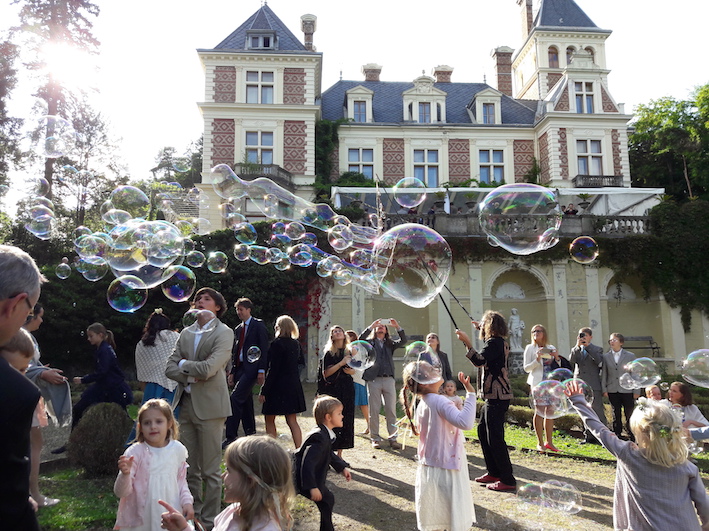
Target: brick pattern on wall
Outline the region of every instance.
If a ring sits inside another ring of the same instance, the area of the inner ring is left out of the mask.
[[[214,119],[212,122],[212,142],[211,165],[214,166],[218,164],[226,164],[230,166],[235,162],[235,123],[233,119]]]
[[[236,87],[236,71],[234,66],[216,66],[214,74],[214,101],[220,103],[235,103]]]
[[[405,176],[405,166],[404,143],[404,139],[389,139],[385,138],[383,141],[383,180],[386,185],[392,185]]]
[[[567,133],[565,128],[559,128],[559,147],[560,169],[560,178],[569,180],[569,165],[567,143]]]
[[[305,75],[304,69],[300,68],[286,68],[284,71],[284,89],[283,100],[284,104],[297,105],[301,105],[305,104],[305,94],[306,90]]]
[[[532,169],[534,156],[534,142],[531,140],[513,140],[514,162],[514,178],[516,183],[525,182],[526,180],[525,174]]]
[[[622,175],[622,162],[621,155],[620,134],[617,129],[611,129],[612,148],[613,164],[614,171],[614,175]]]
[[[333,183],[335,181],[339,178],[341,171],[340,173],[339,160],[339,146],[336,145],[333,150],[330,156],[331,166],[330,179]]]
[[[471,178],[470,167],[470,144],[468,140],[462,139],[451,139],[448,143],[449,169],[449,178],[452,183],[460,183]]]
[[[306,169],[306,126],[304,121],[285,121],[284,126],[284,148],[283,157],[284,169],[294,174],[304,174]]]
[[[602,108],[603,112],[618,112],[618,110],[605,89],[605,87],[601,86]]]
[[[569,111],[570,107],[569,108],[569,103],[568,86],[563,91],[560,97],[555,106],[555,111]]]
[[[562,74],[558,73],[548,73],[547,76],[547,90],[551,92],[552,89],[558,82],[562,77]]]
[[[540,158],[541,176],[541,181],[544,183],[551,181],[550,169],[550,165],[549,158],[550,160],[548,137],[548,133],[545,133],[540,136],[539,141]]]

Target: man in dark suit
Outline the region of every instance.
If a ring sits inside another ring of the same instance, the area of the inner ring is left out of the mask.
[[[238,316],[242,323],[235,328],[234,345],[232,352],[231,368],[228,378],[229,385],[235,385],[231,398],[232,415],[226,420],[226,439],[223,443],[223,448],[237,438],[240,423],[246,436],[255,434],[256,430],[252,390],[255,383],[263,386],[267,364],[267,354],[269,346],[269,339],[265,324],[251,315],[253,304],[249,298],[240,298],[235,305]],[[256,360],[248,351],[253,347],[257,347],[260,351],[260,357]]]
[[[0,443],[0,528],[12,531],[39,531],[39,527],[29,494],[30,458],[30,431],[34,411],[40,396],[39,389],[27,378],[7,363],[4,359],[0,359]],[[40,296],[41,284],[46,280],[28,254],[16,247],[0,245],[0,335],[0,346],[6,344],[19,330],[30,315]]]
[[[594,399],[592,405],[594,411],[602,423],[606,424],[606,419],[603,402],[603,394],[601,382],[601,372],[603,364],[603,348],[599,346],[592,344],[593,336],[592,329],[585,327],[579,330],[576,344],[572,349],[569,357],[569,361],[574,371],[574,377],[581,379],[593,390]],[[584,429],[585,441],[583,442],[600,444],[588,429]]]
[[[618,333],[612,333],[609,339],[610,350],[604,354],[604,363],[602,373],[602,388],[604,396],[607,396],[613,409],[613,424],[612,429],[620,439],[623,426],[621,412],[622,408],[626,419],[626,429],[630,440],[634,440],[629,421],[634,409],[635,401],[640,395],[640,389],[627,389],[620,384],[620,377],[626,373],[625,366],[637,358],[633,353],[623,348],[624,336]]]

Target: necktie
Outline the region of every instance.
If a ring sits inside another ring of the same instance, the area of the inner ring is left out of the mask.
[[[243,360],[241,359],[243,344],[244,342],[246,325],[242,323],[242,328],[241,328],[237,345],[236,367],[239,367]]]
[[[582,359],[584,360],[586,359],[588,355],[587,351],[585,347],[582,347],[581,351],[582,355]]]

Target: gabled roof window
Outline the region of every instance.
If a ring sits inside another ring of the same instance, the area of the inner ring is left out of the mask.
[[[275,49],[275,44],[276,38],[274,32],[262,32],[264,31],[255,32],[249,31],[247,34],[247,39],[246,48],[252,50],[262,50]]]

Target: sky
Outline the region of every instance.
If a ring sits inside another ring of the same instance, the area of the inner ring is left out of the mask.
[[[70,78],[79,86],[99,88],[93,102],[111,126],[131,175],[135,179],[147,178],[160,148],[171,145],[181,152],[201,136],[203,124],[196,102],[204,100],[204,75],[196,50],[213,48],[261,7],[261,0],[178,2],[171,0],[93,0],[102,8],[92,31],[101,42],[98,74],[89,68],[91,61],[64,56],[71,68]],[[314,44],[323,55],[323,91],[339,79],[362,80],[361,66],[371,62],[382,65],[382,81],[410,81],[441,63],[454,67],[453,82],[487,82],[495,87],[494,67],[490,52],[499,45],[518,49],[522,43],[520,12],[516,0],[442,0],[438,2],[362,0],[347,7],[331,0],[269,0],[268,5],[301,41],[300,16],[307,13],[318,16]],[[618,103],[625,103],[626,114],[631,112],[635,105],[665,96],[687,98],[695,87],[709,82],[707,59],[703,55],[709,4],[698,0],[675,0],[672,5],[638,0],[576,0],[598,27],[614,31],[606,42],[610,92]],[[32,104],[31,85],[25,79],[13,94],[10,110],[13,116],[29,117]],[[8,0],[0,0],[0,32],[13,24],[16,7]]]

